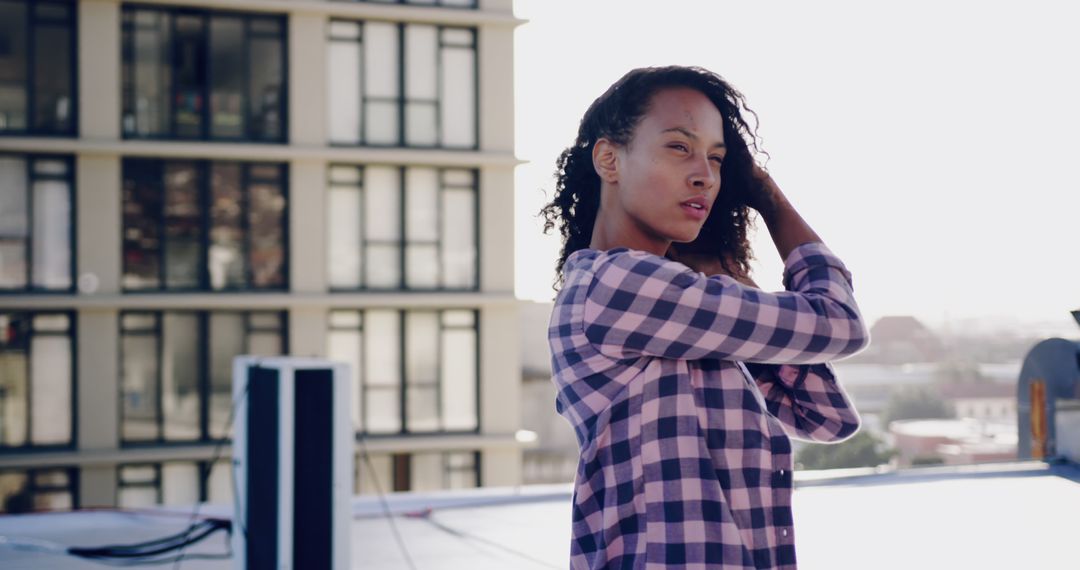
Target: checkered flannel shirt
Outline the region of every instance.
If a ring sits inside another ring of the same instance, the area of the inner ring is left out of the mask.
[[[549,330],[557,411],[573,425],[580,449],[572,506],[571,568],[788,569],[796,568],[792,512],[792,457],[789,436],[819,442],[839,442],[855,433],[861,422],[828,361],[860,351],[870,339],[853,296],[850,272],[821,242],[797,246],[785,261],[784,292],[769,293],[746,286],[727,276],[706,276],[665,258],[628,248],[578,250],[564,264],[565,283],[555,302]]]

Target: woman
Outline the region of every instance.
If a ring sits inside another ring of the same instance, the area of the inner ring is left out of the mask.
[[[753,162],[754,137],[740,112],[747,109],[741,95],[715,74],[698,68],[667,67],[632,70],[599,97],[584,114],[576,142],[559,156],[555,199],[543,209],[547,231],[558,225],[564,244],[558,268],[558,292],[549,329],[557,409],[574,427],[581,451],[573,501],[571,568],[795,568],[794,534],[791,527],[792,459],[788,435],[821,443],[844,440],[856,432],[860,421],[827,361],[856,353],[868,344],[868,333],[852,294],[850,273],[791,206],[773,180]],[[760,213],[785,264],[783,293],[763,293],[748,276],[750,208]]]

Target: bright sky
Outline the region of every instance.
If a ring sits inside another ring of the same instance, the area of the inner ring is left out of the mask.
[[[718,72],[743,92],[761,120],[760,131],[773,177],[807,221],[852,270],[857,298],[867,319],[909,313],[931,324],[970,318],[1004,317],[1055,322],[1076,330],[1067,311],[1080,308],[1080,223],[1080,62],[1079,8],[1057,0],[1014,1],[794,2],[732,2],[724,0],[515,0],[515,15],[530,21],[517,29],[515,49],[516,154],[530,163],[518,167],[516,181],[516,293],[519,298],[549,301],[559,240],[542,234],[536,213],[551,198],[555,157],[574,140],[579,118],[594,98],[632,67],[670,64],[699,65]],[[762,222],[754,242],[756,281],[766,289],[779,290],[782,265]]]

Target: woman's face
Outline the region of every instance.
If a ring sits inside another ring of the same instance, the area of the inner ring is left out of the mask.
[[[716,106],[701,92],[688,88],[668,88],[657,92],[653,97],[648,110],[637,125],[628,144],[617,149],[617,202],[633,228],[643,233],[642,237],[661,245],[664,251],[670,242],[691,242],[698,235],[719,192],[721,163],[725,155],[723,118]]]

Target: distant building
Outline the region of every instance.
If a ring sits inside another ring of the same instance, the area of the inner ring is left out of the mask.
[[[170,1],[6,0],[0,3],[0,409],[0,506],[10,497],[31,496],[34,508],[230,502],[231,359],[239,354],[324,356],[351,363],[354,375],[353,419],[372,461],[357,461],[356,493],[374,493],[373,473],[384,491],[448,489],[521,483],[519,323],[514,288],[514,27],[512,0],[281,1],[237,0]]]
[[[936,362],[941,360],[945,353],[941,340],[930,330],[914,317],[908,316],[889,316],[878,319],[870,328],[871,344],[866,350],[852,358],[852,362],[870,362],[884,364],[894,364]]]
[[[892,444],[898,453],[896,460],[898,467],[908,467],[918,463],[939,462],[950,465],[1012,460],[1017,457],[1017,435],[1015,422],[986,421],[966,418],[962,419],[927,419],[899,420],[890,422],[888,429]]]
[[[1017,417],[1017,389],[1015,384],[1009,384],[989,382],[960,382],[958,383],[942,383],[939,389],[943,398],[953,404],[957,417],[991,421],[1015,422]]]
[[[520,334],[523,371],[522,404],[522,428],[537,434],[535,446],[523,450],[523,479],[525,483],[556,483],[573,481],[580,451],[571,425],[555,411],[556,390],[551,378],[551,357],[547,339],[547,330],[553,303],[521,302],[520,314],[522,326]]]

